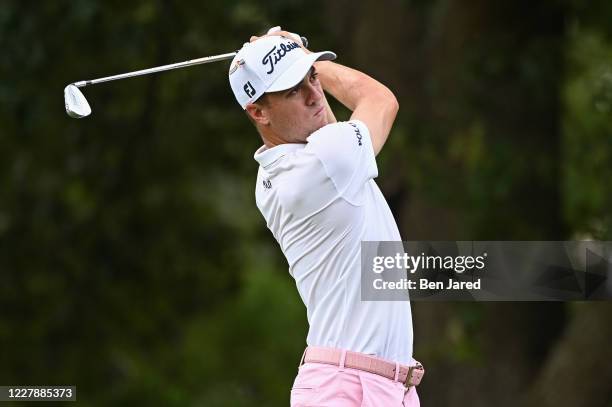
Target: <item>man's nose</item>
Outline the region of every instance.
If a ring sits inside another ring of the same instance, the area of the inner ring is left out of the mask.
[[[320,92],[322,92],[316,87],[309,83],[307,86],[308,95],[307,100],[307,104],[310,106],[317,104],[320,100],[322,96]]]

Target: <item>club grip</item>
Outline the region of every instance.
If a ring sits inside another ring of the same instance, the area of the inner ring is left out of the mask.
[[[294,33],[290,33],[294,40],[300,39],[302,44],[305,48],[308,48],[309,43],[306,37],[302,36],[298,36],[300,35]],[[276,26],[271,28],[266,32],[269,34],[281,30],[281,26]]]

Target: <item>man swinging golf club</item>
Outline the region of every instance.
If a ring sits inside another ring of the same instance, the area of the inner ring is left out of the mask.
[[[229,80],[235,97],[261,135],[264,145],[256,151],[254,158],[259,164],[256,188],[256,203],[285,256],[301,297],[306,306],[309,325],[307,344],[291,393],[291,406],[419,406],[416,388],[424,372],[422,366],[412,358],[413,331],[410,303],[400,301],[360,301],[360,249],[362,241],[401,241],[399,231],[385,199],[373,179],[378,175],[375,158],[385,144],[398,110],[398,103],[390,89],[365,74],[332,62],[336,55],[329,51],[312,53],[297,42],[294,34],[280,31],[261,37],[253,37],[237,54],[230,65]],[[337,122],[327,102],[324,90],[353,112],[348,122]]]

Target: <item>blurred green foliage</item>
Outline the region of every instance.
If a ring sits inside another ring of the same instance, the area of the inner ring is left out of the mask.
[[[476,1],[466,8],[447,1],[393,3],[399,10],[389,19],[406,18],[394,28],[377,19],[373,2],[343,8],[322,2],[290,1],[139,1],[133,2],[78,0],[31,3],[5,0],[0,8],[0,278],[0,384],[76,384],[80,405],[284,406],[308,330],[304,309],[279,250],[255,207],[253,189],[257,166],[251,156],[261,142],[230,93],[224,64],[205,65],[83,89],[94,110],[90,118],[75,121],[64,114],[60,93],[67,83],[234,50],[251,35],[278,24],[308,36],[313,47],[337,50],[344,64],[357,66],[394,87],[402,107],[385,153],[380,156],[381,184],[400,223],[404,238],[568,239],[574,237],[611,238],[612,118],[612,10],[606,2],[587,9],[577,2],[543,1],[528,19],[523,13],[528,4],[508,2],[488,9]],[[440,328],[439,357],[459,363],[483,360],[483,304],[464,305]],[[376,53],[388,46],[406,54]],[[381,41],[385,28],[395,33]]]
[[[567,218],[580,233],[603,239],[610,239],[612,227],[612,190],[610,186],[612,178],[612,44],[596,31],[575,24],[570,31],[568,48],[569,72],[563,95],[565,106],[565,113],[563,117],[564,135],[564,157],[567,164],[565,168],[564,185],[565,194],[564,209]]]

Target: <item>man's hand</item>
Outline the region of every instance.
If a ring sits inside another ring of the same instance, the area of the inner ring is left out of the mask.
[[[280,26],[276,26],[268,30],[267,34],[260,36],[251,36],[249,42],[253,42],[260,38],[268,36],[279,36],[295,41],[307,54],[312,53],[304,45],[302,41],[302,37],[300,35],[283,30],[282,30]]]

